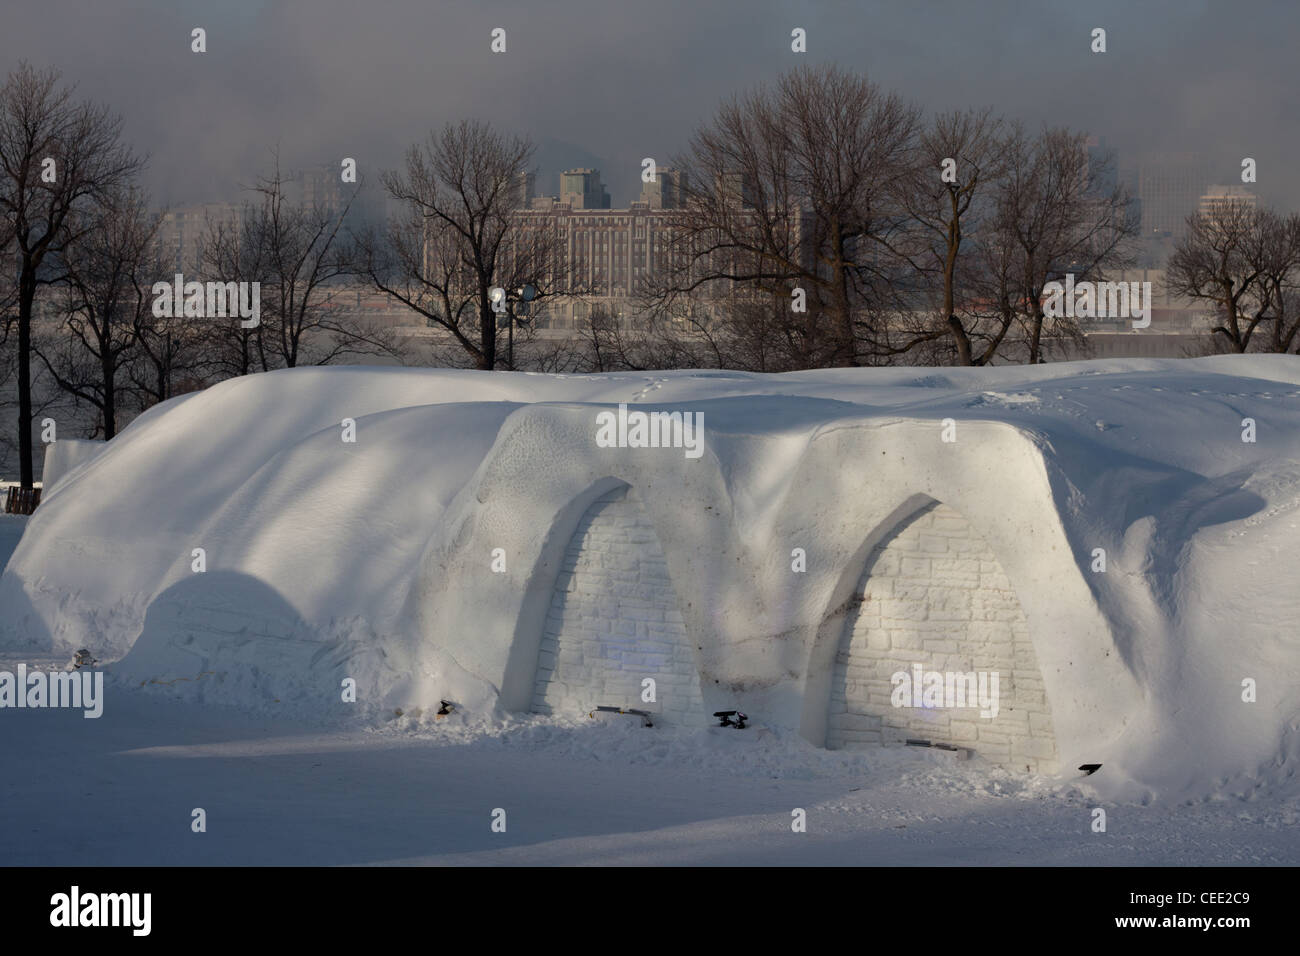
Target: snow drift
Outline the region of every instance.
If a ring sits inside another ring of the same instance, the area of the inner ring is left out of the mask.
[[[42,477],[44,493],[48,493],[57,482],[74,469],[92,458],[106,447],[106,443],[100,440],[61,439],[45,445],[45,450]]]
[[[931,727],[997,763],[1072,773],[1080,763],[1103,763],[1098,787],[1172,798],[1295,784],[1300,698],[1295,572],[1300,556],[1300,361],[1289,357],[1240,356],[1182,361],[1126,360],[1019,368],[833,370],[782,375],[694,372],[566,376],[372,368],[302,369],[240,378],[154,408],[50,489],[0,579],[0,643],[65,654],[84,646],[108,661],[117,686],[157,689],[199,702],[372,718],[453,700],[465,714],[531,710],[539,700],[634,705],[642,674],[660,675],[670,696],[687,683],[708,711],[734,708],[819,746],[893,741]],[[984,660],[1004,669],[1010,711],[995,734],[975,720],[875,712],[894,669],[974,670]],[[618,407],[703,415],[703,454],[691,458],[680,448],[601,447],[597,416]],[[356,704],[344,700],[344,680],[356,681]]]

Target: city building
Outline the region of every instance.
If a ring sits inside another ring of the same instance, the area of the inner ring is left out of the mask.
[[[535,186],[535,174],[531,172],[522,172],[516,178],[514,200],[512,204],[515,208],[528,208],[536,193]]]
[[[174,207],[164,213],[157,237],[158,246],[165,263],[179,272],[197,274],[202,270],[205,244],[218,230],[238,228],[260,197],[250,193],[239,202],[214,202],[190,204]],[[289,205],[296,208],[320,210],[334,217],[349,208],[343,224],[348,228],[359,229],[367,225],[379,225],[384,221],[386,210],[382,188],[376,183],[344,184],[338,166],[321,165],[307,168],[289,178],[285,185],[285,195]]]
[[[240,225],[244,208],[241,204],[229,202],[214,202],[180,206],[170,209],[164,214],[158,231],[157,244],[164,263],[176,272],[197,275],[203,271],[203,258],[205,245],[218,229],[235,229]]]
[[[1198,214],[1211,218],[1232,207],[1256,208],[1259,200],[1249,189],[1240,185],[1215,185],[1208,188],[1200,198],[1198,205]]]
[[[648,204],[651,209],[672,209],[681,208],[684,202],[682,176],[678,171],[669,167],[659,167],[656,172],[654,181],[643,183],[640,200]]]
[[[386,216],[385,192],[379,184],[362,178],[356,183],[343,182],[340,166],[318,165],[305,168],[293,177],[292,185],[286,192],[290,200],[303,208],[322,211],[333,217],[348,209],[343,224],[352,229],[381,224]]]
[[[598,170],[574,169],[561,174],[561,197],[534,197],[526,209],[517,210],[522,235],[541,229],[553,231],[557,268],[564,270],[560,285],[581,292],[581,297],[559,297],[543,302],[533,315],[540,328],[579,328],[596,308],[623,322],[633,319],[644,306],[643,296],[651,279],[667,275],[674,233],[684,201],[682,176],[676,169],[659,168],[653,181],[643,182],[640,197],[624,209],[612,209]],[[702,301],[735,296],[737,287],[717,279],[694,290],[693,298]],[[748,193],[737,178],[733,186],[738,202],[743,202]]]
[[[1186,219],[1197,210],[1199,202],[1209,185],[1223,174],[1195,156],[1183,154],[1169,154],[1150,157],[1139,164],[1136,173],[1136,188],[1141,210],[1143,235],[1175,241],[1184,234]]]
[[[533,201],[532,208],[516,212],[523,233],[540,229],[552,232],[556,250],[556,267],[565,272],[561,282],[565,287],[590,292],[580,300],[563,298],[546,302],[538,323],[551,328],[569,328],[584,321],[594,308],[602,308],[614,316],[627,317],[633,309],[632,299],[640,290],[640,285],[663,267],[672,233],[672,212],[639,200],[626,209],[586,208],[551,198]]]
[[[610,209],[610,197],[601,180],[600,170],[591,168],[574,168],[561,172],[559,202],[570,205],[573,210]]]

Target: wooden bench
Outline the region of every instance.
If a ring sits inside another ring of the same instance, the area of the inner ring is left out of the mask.
[[[40,501],[42,488],[25,489],[19,486],[9,486],[5,509],[5,513],[12,514],[29,515],[33,513]]]

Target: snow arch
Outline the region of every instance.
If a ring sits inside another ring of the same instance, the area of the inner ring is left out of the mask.
[[[867,744],[904,744],[909,738],[964,747],[1008,768],[1038,772],[1055,770],[1057,755],[1047,695],[1023,609],[995,553],[959,511],[932,500],[900,521],[871,551],[834,662],[825,745],[833,750]],[[923,697],[926,676],[935,674],[953,685],[953,699],[936,702]]]
[[[1060,767],[1105,759],[1140,710],[1142,695],[1114,628],[1127,622],[1108,620],[1092,588],[1112,584],[1086,580],[1081,563],[1090,543],[1072,540],[1060,511],[1075,492],[1062,474],[1045,460],[1038,437],[1001,422],[962,421],[957,443],[945,444],[936,439],[938,422],[901,421],[847,425],[822,431],[803,454],[795,482],[821,482],[820,502],[835,501],[839,508],[826,514],[792,507],[778,532],[782,537],[817,541],[829,573],[799,590],[793,615],[809,622],[798,723],[802,737],[825,747],[836,656],[858,605],[858,589],[874,549],[918,511],[939,501],[959,512],[995,557],[1019,603],[1051,711],[1034,723],[1050,723]]]
[[[452,502],[427,545],[407,600],[415,660],[424,648],[437,648],[493,687],[502,710],[528,711],[535,707],[539,661],[546,622],[575,532],[595,501],[622,487],[631,488],[663,554],[663,572],[670,577],[706,708],[718,679],[711,671],[727,648],[712,637],[721,608],[712,600],[735,550],[733,529],[722,503],[728,499],[716,458],[706,449],[702,457],[688,460],[679,449],[625,449],[596,447],[593,439],[596,407],[575,405],[526,406],[510,413],[481,467]],[[505,570],[493,574],[489,569],[494,549],[501,549]]]
[[[1097,761],[1126,728],[1142,696],[1078,560],[1088,542],[1072,542],[1058,509],[1072,491],[1047,464],[1035,437],[1003,422],[963,421],[958,443],[941,443],[936,422],[861,417],[817,406],[841,416],[813,431],[788,430],[777,437],[747,432],[712,405],[703,456],[689,460],[677,449],[606,449],[594,444],[596,406],[551,404],[518,407],[505,418],[491,448],[439,520],[414,576],[405,613],[415,672],[425,651],[435,651],[486,683],[503,710],[532,710],[545,620],[572,535],[593,501],[622,484],[633,487],[662,547],[696,665],[706,711],[740,707],[773,726],[796,727],[807,740],[824,747],[835,657],[870,550],[902,520],[929,501],[943,501],[963,514],[992,550],[1020,601],[1043,680],[1062,762]],[[793,573],[790,557],[796,547],[807,550],[807,573]],[[407,691],[412,700],[438,693],[417,683]],[[500,574],[491,569],[496,552],[504,556]],[[744,469],[722,466],[735,458],[747,462]]]
[[[658,537],[634,489],[622,483],[593,502],[579,522],[564,553],[543,627],[532,710],[541,713],[580,713],[600,704],[644,708],[680,723],[702,726],[705,716],[695,661]],[[642,682],[647,676],[655,681],[656,701],[642,702]]]

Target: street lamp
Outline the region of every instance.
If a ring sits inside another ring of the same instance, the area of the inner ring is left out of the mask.
[[[519,303],[519,316],[529,315],[529,303],[536,297],[537,289],[532,283],[526,283],[519,287],[508,291],[502,287],[493,287],[488,291],[493,311],[499,315],[503,312],[507,313],[508,333],[508,365],[510,370],[514,371],[513,354],[513,332],[516,312],[509,305],[513,302]]]

